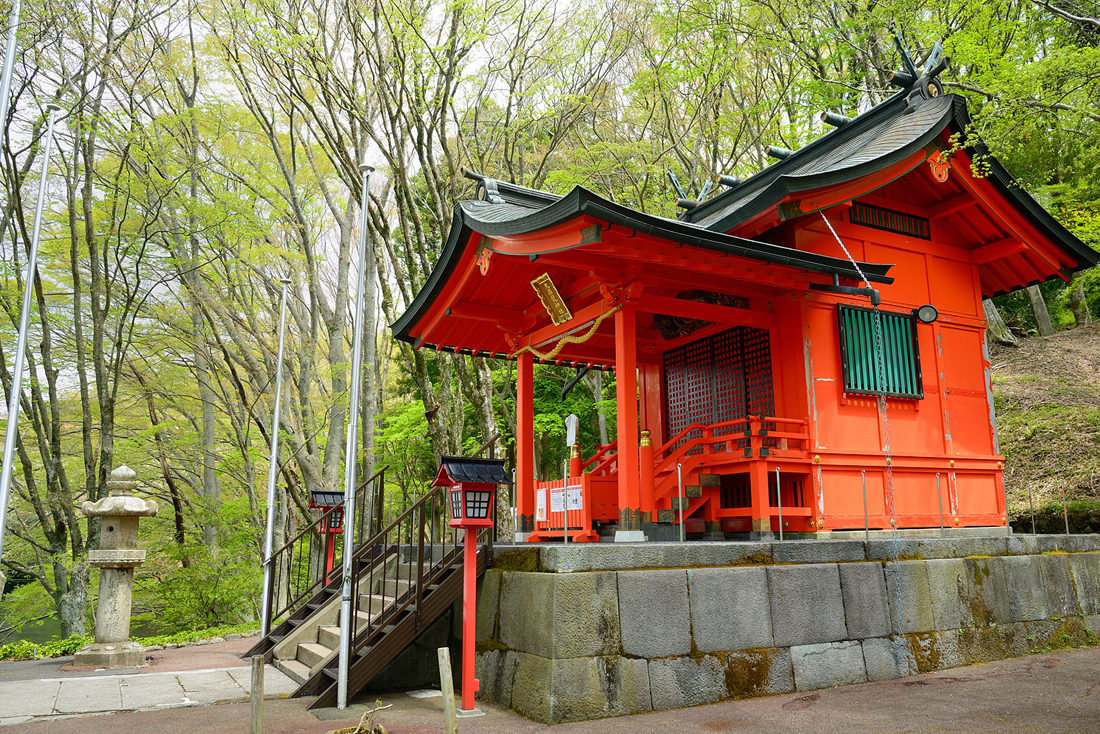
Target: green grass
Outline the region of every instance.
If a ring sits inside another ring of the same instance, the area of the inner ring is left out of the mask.
[[[0,646],[0,660],[18,660],[57,657],[71,655],[84,646],[94,641],[94,637],[89,635],[81,636],[75,635],[68,638],[44,643],[39,643],[26,640],[20,640]],[[144,646],[164,645],[170,643],[194,642],[235,633],[239,634],[251,631],[256,628],[255,622],[237,625],[226,625],[200,630],[190,630],[171,634],[135,639]]]

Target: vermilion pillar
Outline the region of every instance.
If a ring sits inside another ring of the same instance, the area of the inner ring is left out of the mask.
[[[517,521],[517,540],[521,540],[534,531],[534,468],[533,445],[533,356],[529,351],[519,355],[517,359],[516,451],[516,483],[514,489],[516,493]]]
[[[634,305],[627,303],[615,314],[616,365],[617,438],[619,525],[615,541],[635,541],[644,540],[640,527],[639,442],[638,427],[637,378],[635,312]]]

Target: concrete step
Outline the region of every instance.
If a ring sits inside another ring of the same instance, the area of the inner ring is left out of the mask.
[[[335,650],[339,648],[341,634],[341,630],[339,626],[323,626],[318,628],[318,644],[319,644],[331,650]]]
[[[393,598],[392,593],[388,598],[378,595],[359,594],[359,611],[363,613],[367,613],[372,616],[377,614],[384,610],[384,608],[393,602]]]
[[[376,585],[375,592],[386,596],[391,603],[395,597],[407,591],[411,585],[410,582],[404,579],[396,579],[390,578]]]
[[[310,668],[304,664],[295,659],[277,659],[273,661],[274,666],[300,685],[305,683],[310,678]]]
[[[333,652],[333,648],[330,648],[318,643],[299,643],[297,650],[297,660],[312,669],[329,656]]]

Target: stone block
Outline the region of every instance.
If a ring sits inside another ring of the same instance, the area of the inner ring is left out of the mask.
[[[1012,622],[1012,611],[1001,558],[964,558],[967,584],[963,600],[969,616],[969,624],[973,626],[986,626],[994,624],[1008,624]]]
[[[773,563],[772,544],[760,542],[719,542],[706,544],[698,543],[684,544],[684,567],[706,567],[755,566]]]
[[[547,658],[553,657],[553,623],[554,575],[541,573],[504,572],[501,579],[499,621],[499,640],[502,645],[515,650]]]
[[[963,626],[968,620],[968,614],[964,614],[962,599],[965,595],[966,583],[966,568],[963,559],[933,559],[926,562],[929,585],[929,592],[932,605],[934,628],[939,631],[957,629]]]
[[[904,634],[927,632],[935,629],[927,565],[926,561],[902,561],[895,565],[891,562],[885,564],[885,576],[893,626],[900,624],[900,629],[893,630]],[[900,611],[897,607],[900,599]]]
[[[615,572],[591,572],[572,574],[554,574],[553,635],[553,658],[590,657],[600,655],[614,655],[619,652],[621,643],[617,580]]]
[[[983,536],[959,537],[950,539],[954,552],[954,557],[980,556],[997,557],[1008,555],[1008,540],[1006,535],[997,535],[995,536]]]
[[[890,633],[889,609],[886,594],[886,587],[882,565],[876,562],[839,564],[839,569],[847,630],[847,638],[852,639],[860,639],[884,636]]]
[[[864,561],[866,556],[863,541],[857,540],[791,540],[773,544],[772,555],[776,563],[823,563]]]
[[[1091,615],[1100,614],[1100,553],[1090,552],[1086,553],[1073,553],[1068,557],[1076,592],[1078,607],[1084,615]]]
[[[1038,555],[1042,552],[1040,536],[1034,535],[1015,534],[1007,537],[1007,551],[1008,555]]]
[[[1047,618],[1048,614],[1046,608],[1040,567],[1039,556],[1005,556],[1001,560],[1007,588],[1013,622],[1033,621]]]
[[[688,657],[667,658],[649,661],[649,678],[653,710],[659,710],[700,705],[718,701],[726,696],[725,670],[717,657],[707,655],[699,659]]]
[[[556,723],[587,720],[645,712],[652,709],[647,661],[613,656],[564,659],[552,661],[553,689],[550,718],[546,723]]]
[[[916,661],[904,637],[894,638],[883,637],[863,640],[862,644],[867,680],[872,682],[904,677],[917,672],[917,666]]]
[[[146,666],[145,655],[145,650],[139,643],[131,641],[108,643],[92,642],[74,653],[73,665],[80,667],[93,667],[111,669],[129,669],[142,667]]]
[[[944,557],[935,553],[938,548],[942,552],[946,541],[939,539],[919,539],[900,538],[896,540],[890,539],[871,539],[864,542],[865,552],[865,561],[891,561],[895,556],[913,559],[921,559],[931,557]]]
[[[816,564],[812,565],[768,566],[767,571],[773,633],[776,647],[786,647],[844,640],[847,634],[838,568],[836,564]]]
[[[732,698],[742,698],[787,693],[794,690],[793,672],[789,648],[771,648],[739,651],[727,654],[725,663],[727,695]]]
[[[772,543],[719,542],[703,544],[682,544],[678,542],[650,542],[630,545],[600,544],[575,544],[530,548],[523,551],[537,553],[537,562],[529,563],[531,571],[540,570],[554,572],[641,570],[667,568],[714,567],[767,564],[772,562]]]
[[[515,651],[507,650],[490,650],[481,653],[477,653],[475,661],[475,676],[479,681],[480,686],[475,698],[511,708],[512,689],[518,655]]]
[[[762,567],[710,568],[692,569],[688,571],[689,596],[692,628],[697,649],[704,652],[730,651],[773,646],[773,641],[766,569]]]
[[[1089,615],[1084,618],[1085,635],[1091,644],[1096,644],[1097,640],[1100,640],[1100,615]]]
[[[1041,575],[1047,613],[1050,617],[1060,618],[1073,616],[1078,613],[1077,602],[1075,594],[1068,555],[1037,555]]]
[[[907,645],[912,659],[915,663],[915,672],[926,672],[957,667],[964,664],[963,658],[959,648],[959,631],[953,630],[945,632],[934,632],[906,635]]]
[[[840,642],[806,645],[792,646],[790,650],[796,688],[799,691],[816,690],[840,685],[867,682],[867,675],[860,641],[849,640]]]
[[[691,650],[690,619],[686,570],[623,571],[618,573],[618,603],[623,653],[629,656],[644,658],[657,658],[687,655]]]
[[[511,708],[523,716],[544,723],[550,723],[552,710],[552,660],[541,656],[519,652],[516,656],[516,665],[512,685]]]
[[[483,642],[493,637],[496,630],[502,572],[490,569],[486,571],[481,581],[477,592],[476,641]]]

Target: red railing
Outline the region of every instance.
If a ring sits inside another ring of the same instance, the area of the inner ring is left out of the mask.
[[[616,462],[617,448],[617,439],[604,446],[598,447],[598,451],[591,457],[582,463],[581,468],[582,473],[588,467],[596,462],[602,457],[606,457],[601,463],[596,464],[590,473],[600,475],[607,475],[615,472],[610,470],[610,466]],[[613,450],[616,454],[610,454]]]
[[[681,475],[686,476],[701,466],[741,462],[768,458],[806,460],[809,447],[808,420],[760,416],[755,418],[733,420],[710,425],[694,424],[687,426],[655,451],[655,456],[666,455],[654,466],[656,499],[661,499],[677,487],[676,466],[680,465]],[[797,426],[799,431],[779,431],[764,427],[777,425]],[[717,430],[742,427],[741,433],[725,433],[714,435]],[[733,444],[745,443],[743,456],[736,455]],[[691,437],[686,435],[696,430],[702,435]],[[798,448],[792,448],[791,443],[798,443]]]

